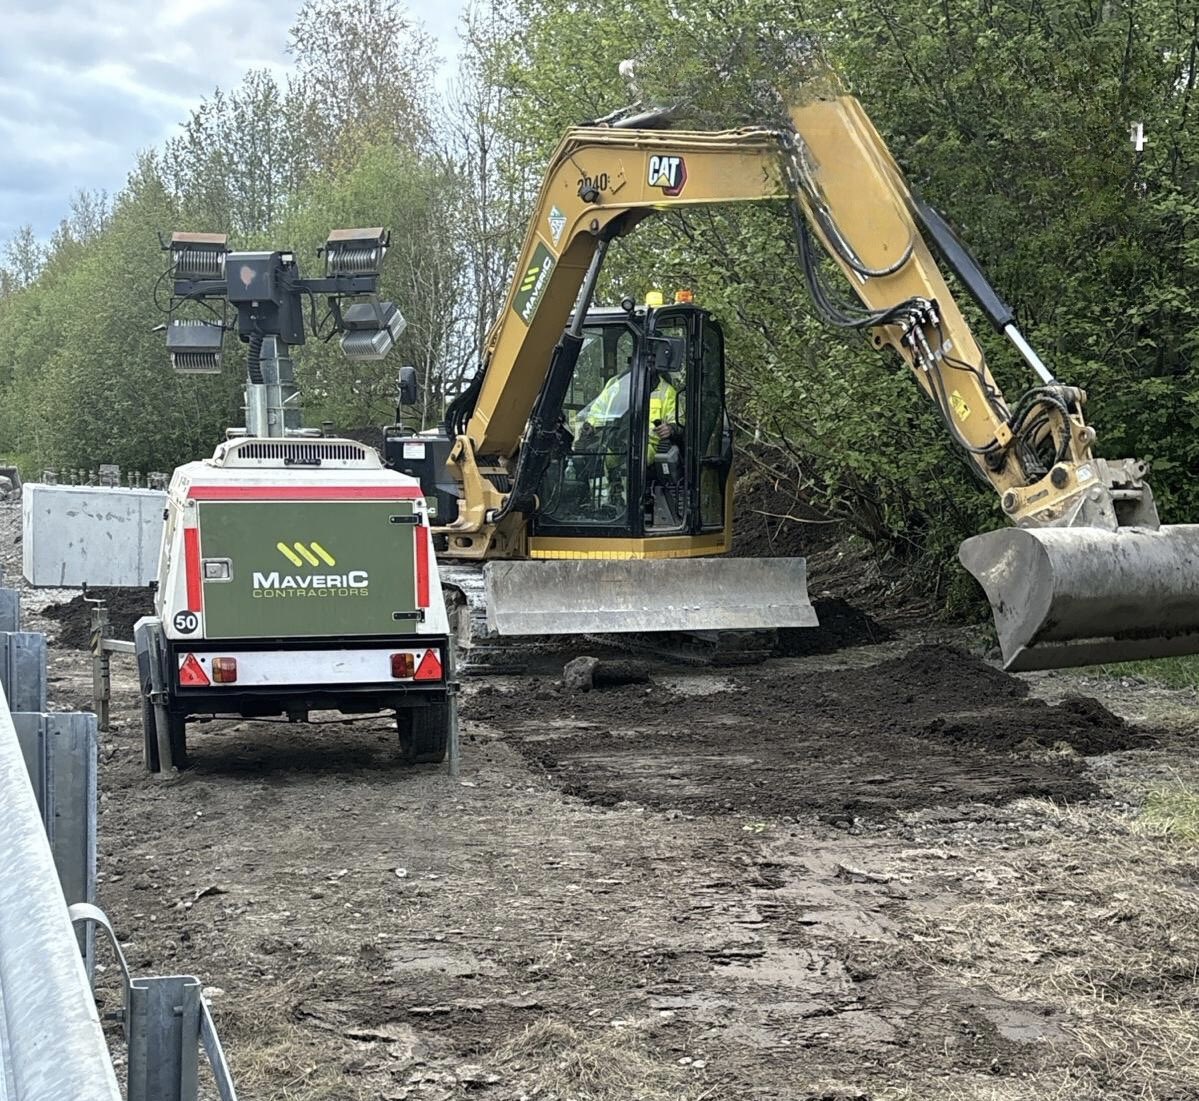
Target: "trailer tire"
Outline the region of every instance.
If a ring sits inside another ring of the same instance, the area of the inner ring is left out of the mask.
[[[436,764],[445,760],[452,719],[451,701],[441,703],[400,709],[395,713],[402,759],[409,764]]]
[[[188,761],[186,745],[186,718],[168,712],[169,730],[169,736],[174,766],[177,770],[182,770],[188,767]]]

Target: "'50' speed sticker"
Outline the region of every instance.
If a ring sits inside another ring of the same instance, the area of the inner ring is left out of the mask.
[[[199,626],[199,617],[195,612],[188,610],[184,610],[176,613],[173,619],[173,625],[176,630],[183,634],[190,634],[195,632]]]

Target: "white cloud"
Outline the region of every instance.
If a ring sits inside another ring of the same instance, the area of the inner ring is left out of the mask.
[[[45,238],[67,211],[70,195],[81,189],[119,190],[138,151],[161,144],[215,86],[232,87],[250,68],[268,68],[280,74],[288,68],[287,32],[301,0],[36,0],[11,0],[5,4],[0,45],[0,242],[28,222]],[[408,6],[438,40],[443,60],[453,56],[460,0],[428,7],[416,0]]]

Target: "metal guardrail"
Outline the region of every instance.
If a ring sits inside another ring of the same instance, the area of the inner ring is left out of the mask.
[[[0,685],[0,837],[4,839],[5,859],[0,881],[0,1099],[10,1101],[120,1101],[120,1093],[83,960],[67,909],[42,819],[4,691]]]
[[[237,1101],[235,1087],[199,980],[193,976],[133,977],[110,923],[103,912],[90,904],[76,904],[69,909],[72,921],[103,929],[107,934],[119,966],[123,982],[124,1002],[120,1016],[128,1048],[128,1101],[195,1101],[198,1094],[198,1046],[202,1046],[209,1060],[220,1101]]]
[[[45,636],[19,631],[19,596],[0,588],[0,888],[0,1101],[122,1101],[90,982],[96,927],[108,933],[123,978],[124,1004],[114,1016],[122,1022],[128,1047],[127,1101],[197,1101],[199,1048],[206,1052],[221,1101],[236,1101],[236,1092],[199,980],[193,976],[132,976],[108,919],[95,905],[96,859],[97,726],[94,714],[47,712]],[[10,700],[27,709],[10,711]]]

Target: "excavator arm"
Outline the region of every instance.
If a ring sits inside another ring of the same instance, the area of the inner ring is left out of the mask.
[[[447,412],[465,503],[452,529],[466,558],[519,553],[520,514],[536,506],[532,493],[553,449],[562,393],[581,346],[579,332],[608,243],[658,210],[716,203],[775,202],[794,219],[803,274],[817,311],[830,324],[862,331],[876,348],[892,347],[940,412],[950,434],[996,491],[1013,528],[980,535],[963,544],[962,562],[978,578],[991,599],[1008,668],[1066,665],[1199,650],[1199,526],[1160,528],[1143,462],[1099,460],[1091,452],[1096,433],[1083,420],[1084,392],[1058,383],[1019,333],[1011,313],[937,213],[914,198],[883,141],[855,98],[838,96],[794,108],[790,127],[708,132],[594,126],[569,130],[550,161],[503,310],[487,340],[484,371]],[[1038,376],[1038,383],[1011,405],[999,389],[926,241],[926,234],[996,328],[1010,338]],[[828,286],[823,273],[825,255],[839,267],[857,302]]]

